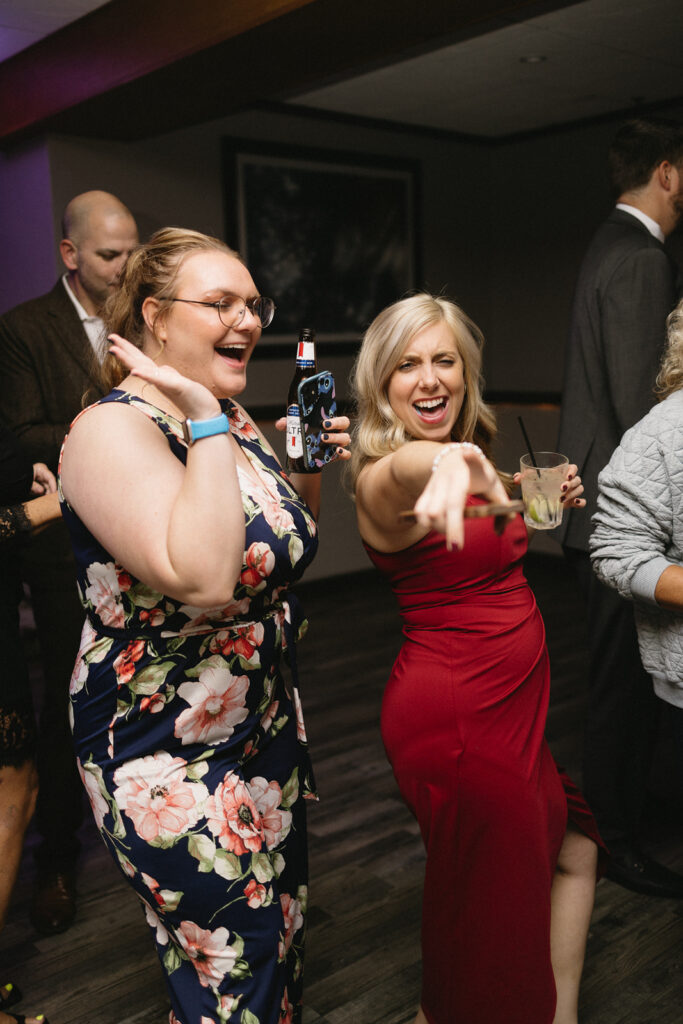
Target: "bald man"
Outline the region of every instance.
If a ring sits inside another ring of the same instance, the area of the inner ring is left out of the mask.
[[[103,354],[104,329],[100,314],[105,301],[114,290],[127,257],[139,240],[133,215],[114,195],[100,191],[90,191],[77,196],[69,202],[64,213],[60,252],[67,271],[48,294],[21,304],[0,317],[0,349],[3,371],[0,381],[0,415],[15,432],[32,461],[45,462],[55,473],[62,440],[71,421],[80,409],[84,392],[97,387],[97,370]]]
[[[115,289],[125,262],[138,240],[134,217],[118,198],[104,191],[90,191],[74,197],[65,208],[60,252],[66,271],[48,294],[21,304],[0,317],[0,417],[18,436],[31,462],[44,462],[56,473],[61,444],[69,425],[80,410],[84,393],[90,393],[90,401],[100,396],[97,375],[105,344],[101,307]],[[75,915],[75,869],[79,846],[76,834],[82,820],[82,786],[76,770],[67,715],[69,681],[79,644],[84,615],[77,596],[74,560],[65,527],[61,521],[26,545],[23,554],[23,577],[30,587],[44,676],[44,695],[39,727],[38,768],[40,783],[36,820],[42,840],[36,852],[37,872],[31,915],[35,928],[43,935],[67,930]]]
[[[105,192],[93,191],[75,197],[66,207],[63,219],[63,238],[60,245],[60,252],[67,271],[68,286],[90,316],[96,316],[115,287],[128,256],[138,240],[136,224],[130,212],[117,198]]]

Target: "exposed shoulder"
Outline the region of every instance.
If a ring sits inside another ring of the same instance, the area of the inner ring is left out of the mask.
[[[128,442],[144,438],[148,441],[158,439],[160,445],[167,446],[164,436],[155,423],[146,415],[129,403],[112,401],[103,403],[95,403],[82,410],[74,420],[65,439],[64,452],[69,451],[72,456],[99,448],[102,443],[106,443],[107,449],[113,454],[124,447],[128,447]]]
[[[173,454],[165,436],[155,422],[128,403],[120,402],[95,403],[81,412],[73,423],[62,447],[59,470],[63,495],[72,508],[83,509],[94,503],[117,501],[122,493],[140,488],[141,483],[156,489],[157,499],[167,480],[180,480],[184,471],[183,463]]]
[[[391,483],[391,473],[390,464],[393,452],[365,464],[358,475],[355,488],[356,502],[362,506],[371,507],[375,502],[379,495]]]
[[[394,452],[363,466],[356,483],[356,507],[358,527],[362,540],[375,550],[386,553],[398,551],[415,543],[430,531],[416,523],[400,519],[399,512],[412,509],[416,497],[397,484],[391,465]]]

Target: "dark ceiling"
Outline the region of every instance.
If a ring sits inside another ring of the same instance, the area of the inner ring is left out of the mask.
[[[41,130],[126,140],[140,139],[230,114],[261,103],[276,101],[503,27],[543,13],[572,6],[567,0],[423,0],[419,4],[411,0],[193,0],[114,0],[0,63],[0,140],[4,145]]]

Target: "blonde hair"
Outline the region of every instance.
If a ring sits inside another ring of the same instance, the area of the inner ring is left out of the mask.
[[[156,298],[160,303],[152,329],[170,307],[178,276],[185,258],[198,252],[217,251],[225,253],[241,261],[240,257],[221,240],[190,229],[167,227],[156,231],[146,244],[138,246],[129,256],[116,291],[106,302],[103,313],[107,334],[117,333],[138,347],[142,347],[146,329],[141,307],[148,297]],[[100,371],[100,388],[105,394],[120,384],[129,371],[109,352],[104,358]]]
[[[389,382],[400,361],[408,343],[420,332],[438,323],[444,323],[450,328],[463,364],[463,371],[466,388],[462,406],[452,431],[452,440],[475,442],[490,459],[492,443],[497,432],[494,412],[483,402],[482,351],[484,339],[481,330],[456,304],[444,298],[421,293],[398,301],[381,312],[366,331],[351,379],[356,408],[356,422],[349,473],[352,492],[363,466],[396,450],[412,438],[390,404],[388,397]]]
[[[683,298],[667,317],[667,344],[656,381],[655,392],[662,400],[683,387]]]

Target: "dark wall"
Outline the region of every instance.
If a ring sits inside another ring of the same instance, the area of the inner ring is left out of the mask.
[[[421,201],[422,273],[417,285],[455,298],[485,331],[487,342],[485,368],[490,389],[556,393],[561,389],[563,357],[569,311],[577,268],[592,233],[612,204],[606,173],[606,151],[618,120],[562,130],[494,146],[431,137],[407,131],[382,130],[329,120],[256,111],[133,144],[112,143],[64,137],[50,138],[49,147],[55,232],[63,203],[84,188],[104,187],[120,195],[134,210],[144,234],[165,223],[181,224],[223,235],[225,198],[221,178],[221,139],[228,137],[346,150],[354,153],[417,160],[421,168]],[[264,377],[256,373],[253,382],[264,401],[276,398]],[[671,240],[673,254],[683,259],[681,240]]]
[[[54,282],[57,268],[56,255],[53,244],[53,211],[48,147],[44,138],[16,146],[11,154],[0,153],[0,302],[0,312],[49,289]]]
[[[485,370],[488,387],[494,391],[525,392],[551,397],[561,390],[565,340],[574,282],[583,251],[593,231],[612,204],[606,177],[606,151],[617,121],[548,132],[540,136],[493,146],[308,117],[256,111],[130,144],[62,136],[49,136],[0,159],[0,194],[6,201],[11,186],[11,211],[4,224],[5,286],[0,292],[0,311],[49,288],[54,279],[61,210],[70,197],[86,189],[101,188],[117,193],[134,211],[143,237],[162,225],[175,223],[222,236],[225,222],[221,158],[221,139],[231,137],[326,148],[418,161],[421,169],[422,278],[417,285],[454,297],[486,333]],[[326,576],[368,565],[355,535],[352,510],[333,467],[326,482],[327,498],[321,552],[311,576]],[[253,360],[243,401],[248,408],[283,406],[294,355],[292,351],[275,360]],[[339,393],[344,397],[354,349],[348,355],[319,353],[322,361],[336,373]],[[503,439],[507,461],[515,461],[518,443],[513,416],[504,415]],[[554,445],[556,412],[535,427],[545,445]],[[671,249],[683,264],[683,244],[680,238],[670,240]]]

